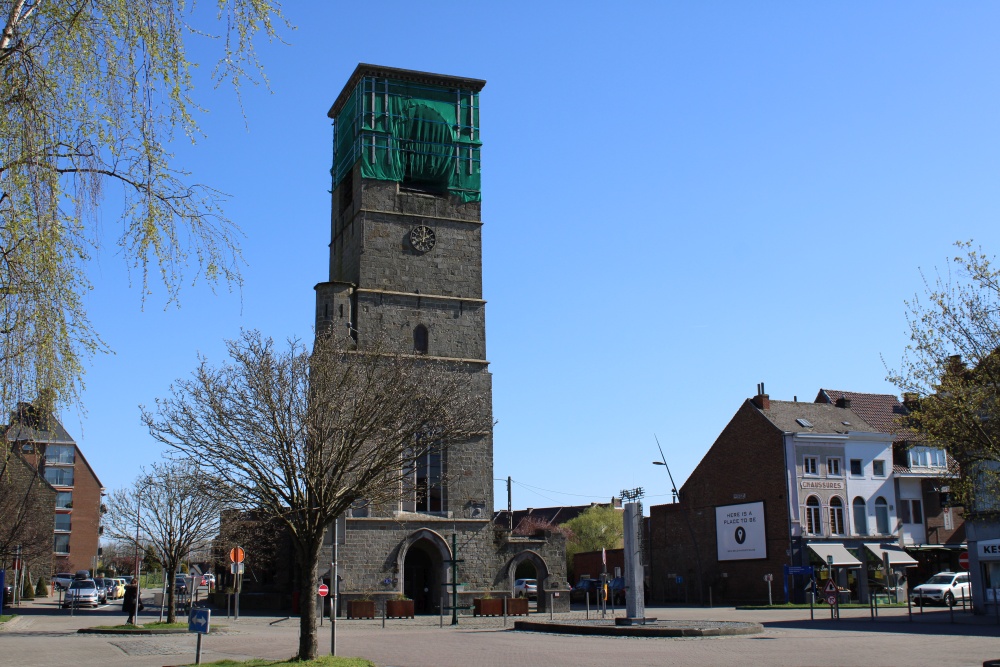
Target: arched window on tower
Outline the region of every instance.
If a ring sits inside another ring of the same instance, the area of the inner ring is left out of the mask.
[[[414,351],[418,354],[427,354],[429,345],[429,338],[427,326],[421,324],[414,328],[413,337]]]

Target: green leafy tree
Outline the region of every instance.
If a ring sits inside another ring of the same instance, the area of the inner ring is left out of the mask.
[[[593,505],[581,514],[562,525],[570,532],[566,546],[567,570],[572,572],[573,556],[578,553],[608,549],[623,548],[624,527],[622,511],[609,505]]]
[[[969,242],[958,242],[960,254],[952,258],[950,270],[937,272],[931,281],[924,275],[924,293],[907,302],[910,339],[899,369],[891,372],[888,379],[901,389],[910,409],[908,424],[922,434],[928,445],[945,448],[959,464],[962,477],[949,481],[956,500],[965,505],[967,513],[996,513],[1000,508],[1000,417],[1000,270],[994,267],[990,258]]]
[[[282,21],[279,4],[271,0],[216,0],[215,13],[179,0],[60,0],[0,0],[0,337],[0,408],[7,412],[16,401],[33,398],[43,388],[62,401],[76,400],[87,357],[106,347],[88,320],[83,298],[90,288],[85,269],[88,261],[106,241],[116,247],[147,294],[153,281],[161,281],[173,301],[181,284],[197,277],[234,284],[239,282],[238,230],[222,213],[223,193],[193,181],[174,162],[169,145],[176,140],[193,141],[198,135],[187,45],[195,37],[217,38],[220,50],[213,77],[236,87],[263,79],[254,47],[254,36],[275,37],[275,23]],[[113,225],[103,197],[108,184],[117,186],[118,220]],[[100,219],[106,228],[117,230],[111,239],[102,239]]]

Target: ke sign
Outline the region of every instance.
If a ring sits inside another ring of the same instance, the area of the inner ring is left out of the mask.
[[[1000,540],[986,540],[977,542],[975,546],[979,561],[1000,561]]]
[[[749,503],[716,507],[716,524],[719,561],[736,560],[767,559],[763,502]]]

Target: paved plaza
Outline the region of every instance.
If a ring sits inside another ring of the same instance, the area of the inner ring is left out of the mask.
[[[761,622],[764,633],[756,636],[680,639],[643,639],[573,636],[522,632],[504,628],[502,619],[461,618],[459,627],[439,626],[438,616],[406,620],[372,621],[338,621],[338,654],[367,657],[382,667],[446,667],[536,665],[544,667],[689,665],[824,666],[855,665],[935,665],[982,665],[984,660],[1000,658],[1000,625],[996,619],[938,608],[908,620],[905,609],[884,612],[873,622],[867,610],[844,610],[840,621],[830,621],[828,611],[818,608],[815,621],[810,621],[808,610],[743,611],[730,608],[650,607],[648,614],[662,619]],[[0,628],[0,666],[154,666],[194,663],[195,637],[189,634],[140,636],[80,635],[76,629],[122,622],[120,603],[93,611],[77,611],[73,616],[48,602],[30,603],[16,611],[23,615]],[[221,633],[203,638],[203,661],[231,658],[287,658],[296,652],[299,619],[270,616],[242,616],[239,621],[227,618],[213,613],[213,626],[224,626]],[[329,649],[329,623],[321,628],[321,647]],[[585,612],[577,609],[556,619],[581,619]],[[155,620],[158,611],[148,607],[142,619]],[[548,619],[548,614],[532,614],[533,620]]]

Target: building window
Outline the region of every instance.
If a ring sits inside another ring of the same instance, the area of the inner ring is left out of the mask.
[[[407,498],[402,505],[403,511],[428,512],[444,512],[443,459],[441,451],[432,448],[414,460],[410,467],[404,472]]]
[[[72,492],[66,491],[61,491],[56,493],[56,509],[68,509],[72,508]]]
[[[74,464],[75,460],[75,445],[66,445],[48,444],[45,448],[45,462],[51,464]]]
[[[427,327],[421,324],[414,328],[413,337],[414,351],[418,354],[427,354],[429,347],[429,336]]]
[[[850,475],[857,477],[863,476],[863,463],[861,459],[850,459]]]
[[[900,501],[900,515],[901,521],[905,524],[923,524],[922,501],[918,499],[905,499]]]
[[[890,535],[889,522],[889,514],[887,500],[883,497],[879,496],[875,502],[876,532],[880,535]]]
[[[806,533],[812,535],[821,535],[821,519],[820,502],[816,496],[811,496],[807,499],[806,506]]]
[[[854,530],[857,535],[868,535],[868,525],[866,505],[864,499],[860,497],[856,497],[853,501],[853,506],[852,508],[854,524]]]
[[[945,468],[947,464],[946,456],[944,450],[940,449],[920,446],[911,448],[908,452],[909,467],[913,468],[915,467],[924,468]]]
[[[840,498],[835,496],[831,499],[829,509],[831,534],[836,535],[844,535],[844,511],[843,502]]]
[[[827,458],[827,475],[833,477],[841,477],[842,475],[841,458]]]
[[[55,530],[63,532],[71,532],[71,514],[56,513],[55,516]]]
[[[70,552],[70,546],[69,541],[71,537],[67,534],[56,534],[54,537],[54,553],[62,555],[68,555]]]
[[[44,473],[45,480],[54,486],[73,486],[74,470],[72,467],[68,467],[46,466]]]
[[[818,472],[817,457],[804,457],[803,464],[803,475],[817,476]]]
[[[877,477],[883,477],[886,475],[885,468],[885,460],[873,460],[873,475]]]

